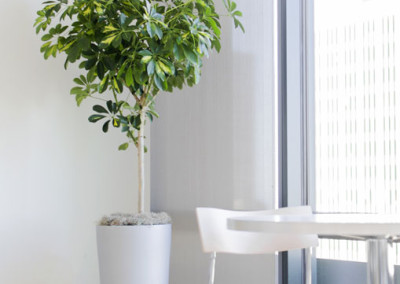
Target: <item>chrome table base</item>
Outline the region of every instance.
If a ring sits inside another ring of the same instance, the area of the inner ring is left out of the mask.
[[[375,239],[366,239],[367,247],[366,245],[367,251],[367,284],[394,284],[394,265],[392,247],[392,243],[388,239],[384,238],[379,238]]]

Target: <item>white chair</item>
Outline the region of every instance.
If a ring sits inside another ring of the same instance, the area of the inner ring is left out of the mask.
[[[297,249],[314,247],[318,245],[318,239],[316,235],[296,235],[276,234],[236,231],[227,229],[227,219],[231,217],[262,215],[271,215],[275,214],[284,215],[305,215],[312,214],[311,208],[307,206],[301,206],[297,207],[281,208],[276,210],[256,211],[235,211],[212,208],[197,208],[196,211],[202,245],[204,253],[211,253],[210,266],[209,284],[214,284],[216,253],[247,254],[264,254]],[[311,281],[311,274],[308,270],[307,282]],[[308,262],[308,267],[310,270],[310,265]]]

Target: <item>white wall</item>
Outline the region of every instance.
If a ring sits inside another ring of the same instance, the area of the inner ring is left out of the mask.
[[[170,284],[188,284],[207,283],[208,256],[202,253],[193,209],[198,206],[209,206],[238,209],[252,209],[273,208],[274,204],[274,119],[274,103],[273,90],[274,86],[273,45],[273,0],[239,0],[238,5],[244,14],[245,34],[233,29],[229,18],[223,17],[223,29],[222,52],[218,54],[212,54],[211,59],[205,62],[202,80],[198,86],[174,93],[161,95],[157,103],[160,117],[152,126],[151,160],[152,204],[153,209],[165,210],[173,216],[173,240]],[[242,284],[274,283],[274,256],[251,257],[223,255],[217,261],[216,283]],[[219,4],[223,1],[215,1]]]
[[[76,69],[63,71],[63,59],[44,61],[39,51],[41,43],[32,26],[41,1],[33,0],[2,1],[0,3],[0,136],[0,283],[15,284],[99,284],[95,236],[95,224],[102,215],[114,212],[132,212],[136,210],[136,153],[131,149],[128,153],[118,152],[117,147],[125,138],[117,131],[107,135],[101,132],[100,125],[88,124],[87,119],[91,112],[89,103],[77,108],[73,97],[69,95],[69,89],[73,86],[72,79],[77,73]]]

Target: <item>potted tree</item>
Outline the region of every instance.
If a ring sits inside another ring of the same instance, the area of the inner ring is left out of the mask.
[[[203,57],[208,55],[211,50],[220,51],[220,15],[216,12],[213,0],[73,0],[71,4],[66,0],[44,1],[35,23],[36,33],[44,32],[41,38],[44,42],[40,50],[46,59],[62,54],[66,54],[65,70],[69,64],[78,64],[83,73],[74,79],[75,85],[70,92],[75,98],[78,106],[86,99],[93,99],[93,113],[88,119],[93,123],[102,123],[102,131],[106,133],[110,127],[120,128],[128,141],[119,146],[119,150],[127,150],[130,145],[137,147],[139,172],[138,195],[138,214],[114,214],[103,218],[97,228],[97,234],[101,284],[129,284],[134,283],[147,284],[168,283],[169,259],[171,232],[170,218],[164,213],[146,213],[144,209],[144,154],[146,150],[144,142],[144,132],[146,123],[158,116],[154,106],[156,97],[161,91],[172,92],[174,88],[182,88],[184,84],[191,86],[199,83]],[[233,19],[236,27],[244,28],[238,19],[242,15],[232,0],[223,0],[228,13]]]

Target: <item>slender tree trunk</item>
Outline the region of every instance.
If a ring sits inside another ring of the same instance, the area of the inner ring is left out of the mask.
[[[139,213],[143,213],[144,212],[145,200],[144,196],[145,192],[144,193],[145,187],[145,176],[144,171],[145,173],[144,162],[144,141],[145,119],[145,114],[146,112],[144,108],[140,113],[141,122],[140,129],[138,132],[138,175],[139,179],[138,200],[138,209]]]

